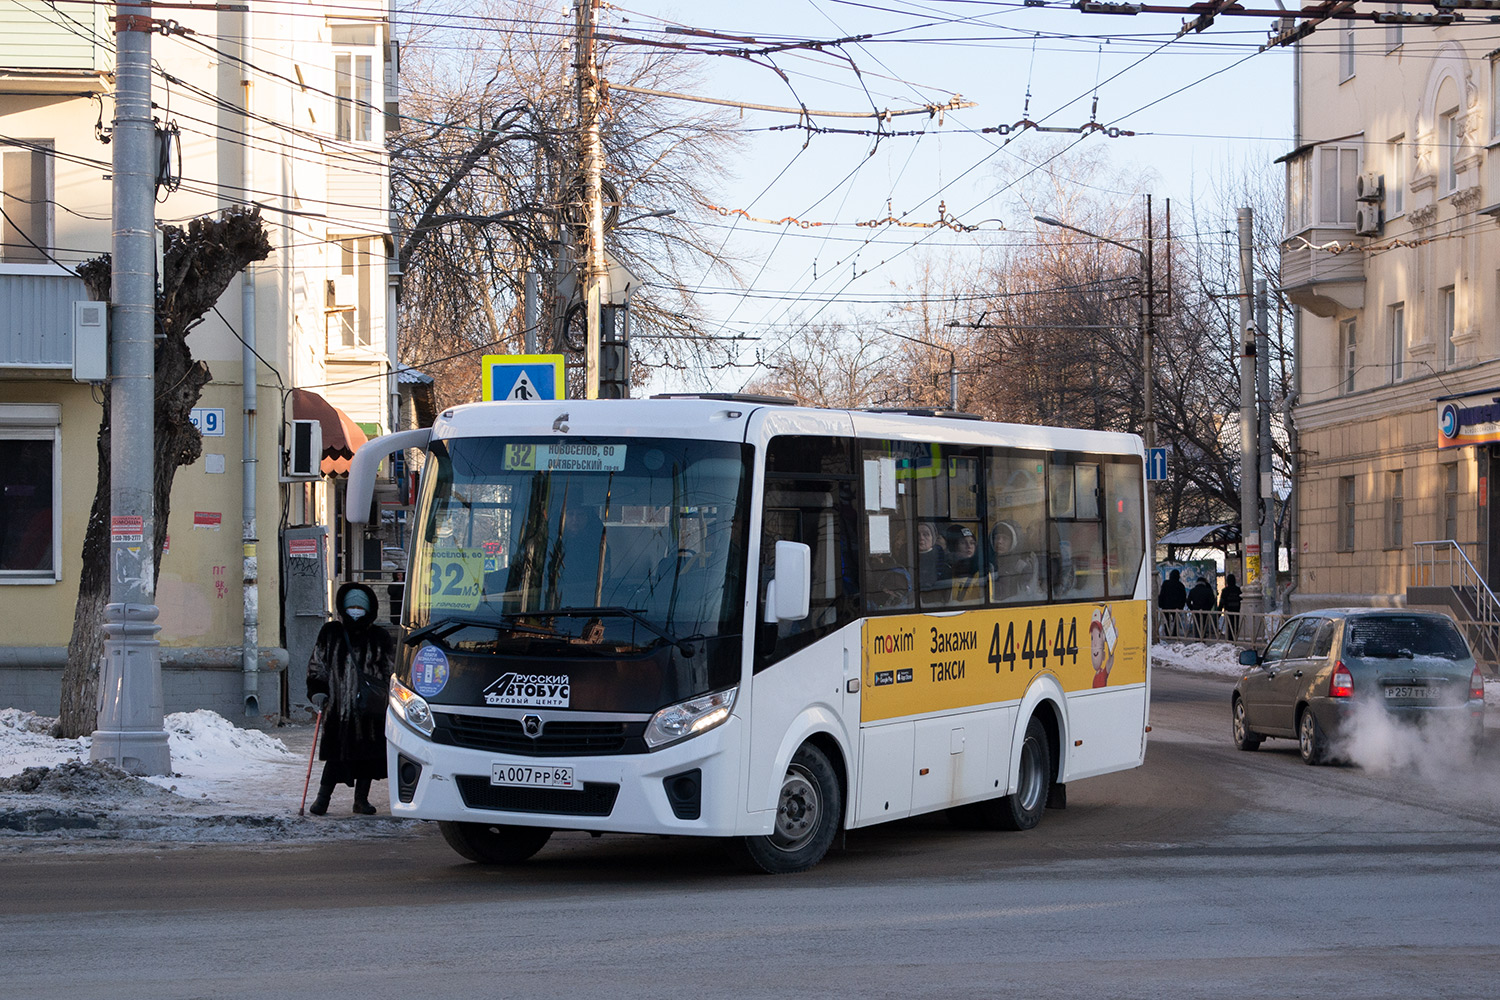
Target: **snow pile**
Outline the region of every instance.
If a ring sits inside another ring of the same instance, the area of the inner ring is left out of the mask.
[[[1238,662],[1240,647],[1228,642],[1189,642],[1160,643],[1152,646],[1151,655],[1154,664],[1197,673],[1204,673],[1238,678],[1245,670]]]
[[[211,842],[384,837],[409,834],[417,824],[391,821],[382,802],[385,786],[377,784],[374,799],[382,815],[373,818],[349,814],[350,791],[341,788],[328,817],[298,816],[312,748],[313,726],[288,726],[276,730],[278,736],[240,727],[208,710],[169,714],[164,721],[173,774],[138,778],[104,762],[90,761],[90,738],[64,740],[49,736],[57,720],[14,709],[0,709],[0,845],[15,846],[44,834],[50,842],[64,836],[158,842]]]
[[[87,737],[73,740],[54,739],[50,734],[57,720],[12,708],[0,709],[0,777],[15,774],[29,767],[49,767],[69,760],[87,761],[90,741]]]

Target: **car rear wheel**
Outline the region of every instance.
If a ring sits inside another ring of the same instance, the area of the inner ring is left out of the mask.
[[[1263,742],[1263,738],[1249,729],[1246,723],[1246,712],[1243,700],[1237,697],[1232,702],[1232,734],[1234,743],[1239,750],[1246,751],[1256,751]]]
[[[1310,706],[1304,707],[1298,728],[1299,751],[1304,762],[1310,765],[1319,765],[1327,760],[1327,749],[1326,738]]]
[[[489,865],[507,865],[518,864],[531,858],[546,844],[552,833],[551,829],[494,824],[441,821],[437,824],[444,839],[459,855],[472,862]]]

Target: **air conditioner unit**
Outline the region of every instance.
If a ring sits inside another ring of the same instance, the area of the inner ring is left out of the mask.
[[[1382,174],[1370,172],[1359,175],[1356,181],[1356,194],[1357,200],[1365,202],[1374,202],[1383,200],[1384,194],[1384,179]]]
[[[340,309],[355,308],[357,304],[358,291],[357,276],[352,274],[340,274],[327,280],[328,303],[328,308]]]
[[[1383,210],[1378,204],[1368,203],[1361,203],[1356,207],[1355,224],[1356,234],[1363,236],[1371,236],[1380,234],[1383,224]]]
[[[293,420],[287,468],[287,478],[321,478],[321,463],[323,448],[321,424],[315,420]]]

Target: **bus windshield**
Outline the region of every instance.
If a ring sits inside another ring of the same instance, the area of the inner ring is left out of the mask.
[[[464,438],[433,442],[426,469],[409,586],[410,628],[453,647],[505,648],[509,644],[561,644],[566,651],[632,653],[667,643],[690,649],[687,642],[741,631],[746,524],[749,508],[749,447],[739,443],[639,438]]]

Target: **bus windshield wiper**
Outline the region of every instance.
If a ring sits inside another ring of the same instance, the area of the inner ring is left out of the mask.
[[[555,630],[540,626],[524,624],[511,620],[521,616],[510,614],[498,616],[451,615],[410,632],[405,636],[404,643],[413,644],[427,638],[440,640],[452,633],[466,627],[477,627],[498,630],[506,629],[515,632],[524,632],[541,636],[552,637],[558,634]]]
[[[550,609],[535,613],[540,616],[549,615],[557,615],[573,617],[586,616],[602,616],[627,617],[667,642],[675,646],[682,655],[690,657],[695,655],[695,648],[685,639],[679,638],[663,628],[655,624],[638,611],[618,606],[602,606],[600,607],[572,607],[564,609]]]

